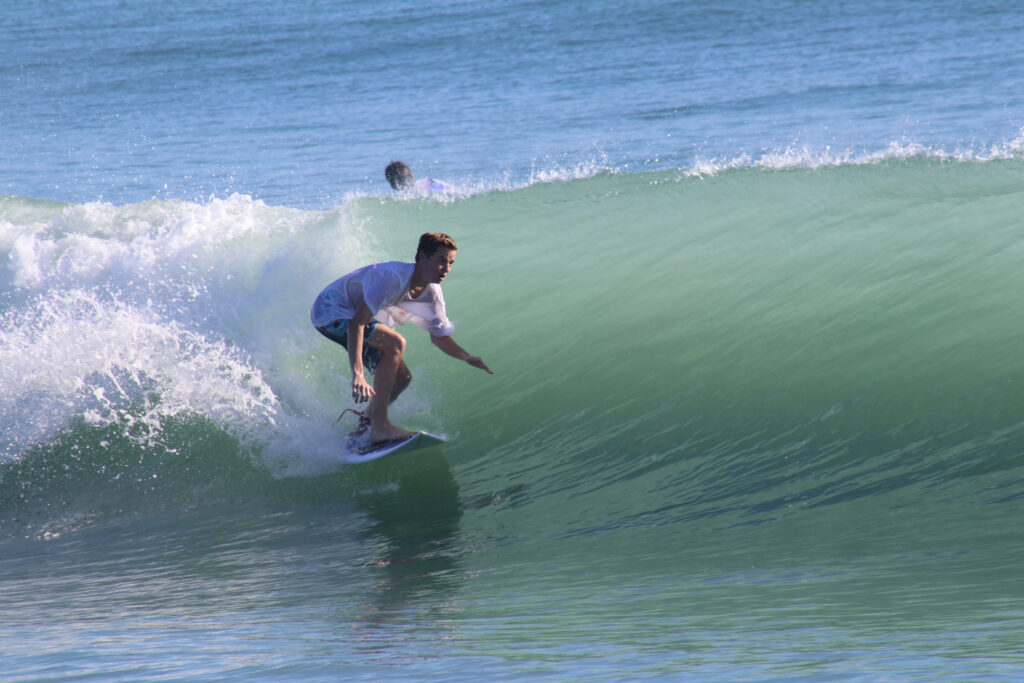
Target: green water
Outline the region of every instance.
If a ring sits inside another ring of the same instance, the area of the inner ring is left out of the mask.
[[[19,401],[86,406],[97,387],[114,396],[112,376],[128,398],[104,421],[70,417],[51,436],[7,459],[0,472],[0,663],[10,679],[1014,679],[1022,669],[1024,167],[1016,162],[954,163],[926,159],[796,170],[743,169],[698,178],[677,173],[599,176],[443,201],[364,198],[329,213],[280,212],[253,205],[254,228],[234,242],[221,234],[187,275],[196,287],[224,294],[223,309],[211,307],[190,323],[212,376],[155,374],[158,359],[119,355],[125,365],[108,375],[83,371],[86,400],[47,384],[43,370]],[[406,257],[419,232],[445,229],[460,245],[457,265],[444,287],[456,339],[495,369],[493,378],[435,353],[418,330],[407,330],[414,387],[394,407],[395,418],[410,426],[439,429],[451,435],[442,448],[350,469],[326,466],[346,359],[303,319],[317,288],[352,261]],[[192,411],[162,411],[185,379],[252,405],[235,414],[196,391]],[[43,354],[46,329],[18,332],[28,347],[5,347],[5,364]],[[140,308],[124,275],[121,316],[129,322]],[[256,294],[267,304],[253,311],[234,304]],[[267,316],[280,332],[272,337],[254,323]],[[6,320],[30,319],[12,303]]]

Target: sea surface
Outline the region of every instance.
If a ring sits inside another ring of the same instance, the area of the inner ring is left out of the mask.
[[[683,680],[1020,681],[1024,671],[1024,2],[738,0],[730,2],[436,2],[0,0],[0,681]],[[493,377],[438,353],[418,327],[404,327],[413,384],[391,409],[396,423],[449,436],[444,446],[354,467],[341,464],[349,377],[346,355],[308,324],[313,297],[338,275],[376,260],[411,260],[419,233],[449,232],[461,248],[444,290],[457,341],[496,371]],[[453,188],[434,196],[391,192],[382,171],[395,158]]]

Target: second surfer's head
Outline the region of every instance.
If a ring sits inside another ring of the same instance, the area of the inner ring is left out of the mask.
[[[414,178],[412,171],[407,165],[400,161],[393,161],[385,168],[385,176],[392,188],[396,190],[404,190],[413,186]]]

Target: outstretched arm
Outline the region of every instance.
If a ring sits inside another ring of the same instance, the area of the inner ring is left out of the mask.
[[[448,355],[452,357],[466,362],[474,367],[481,369],[492,375],[494,374],[482,359],[469,353],[459,346],[451,336],[435,336],[431,335],[431,340],[435,346]]]

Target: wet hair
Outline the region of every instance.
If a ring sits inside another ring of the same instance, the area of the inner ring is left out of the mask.
[[[385,177],[393,189],[400,190],[407,188],[413,183],[413,175],[411,169],[404,163],[400,161],[392,161],[385,169]]]
[[[417,263],[422,255],[423,258],[429,258],[440,249],[445,249],[457,251],[457,247],[453,239],[448,235],[444,233],[425,233],[420,237],[416,255]]]

